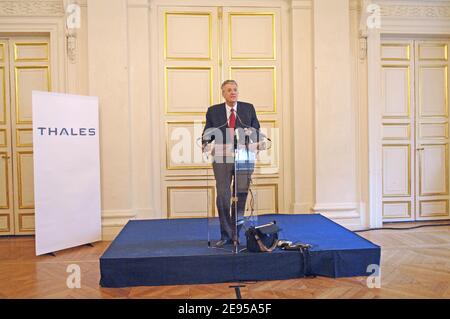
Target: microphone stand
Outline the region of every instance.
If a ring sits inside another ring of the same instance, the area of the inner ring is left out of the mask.
[[[247,179],[248,180],[244,181],[249,183],[250,178],[249,171],[250,167],[249,150],[250,138],[245,132],[244,138],[245,144],[246,158],[243,163],[237,163],[240,161],[239,144],[241,138],[238,133],[238,129],[236,127],[235,131],[233,144],[234,148],[234,195],[232,199],[234,206],[234,231],[236,236],[236,240],[233,239],[233,253],[238,253],[240,252],[238,243],[239,241],[238,226],[240,226],[240,223],[244,223],[244,220],[239,220],[239,204],[239,196],[239,189],[242,190],[245,185],[240,185],[240,189],[238,186],[239,177],[239,170],[243,169],[247,171],[246,172]],[[244,218],[244,215],[241,217]],[[245,214],[245,208],[244,211]]]
[[[238,141],[238,132],[239,132],[237,128],[235,128],[234,131],[233,143],[234,157],[234,192],[232,200],[234,205],[234,233],[237,238],[233,238],[233,253],[239,253],[239,246],[238,244],[239,240],[239,236],[237,231],[238,215],[238,203],[239,199],[238,194],[238,167],[239,169],[237,162],[239,158]]]
[[[238,155],[238,131],[236,127],[234,130],[233,144],[234,166],[234,193],[232,199],[232,201],[234,205],[234,233],[236,237],[237,238],[233,238],[233,253],[237,254],[239,251],[238,243],[239,239],[237,230],[238,214],[238,192],[237,194],[238,189],[237,184],[238,176],[237,171],[238,167],[237,163]]]

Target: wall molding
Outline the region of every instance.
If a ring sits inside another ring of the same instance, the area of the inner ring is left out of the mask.
[[[361,6],[360,0],[349,0],[349,8],[351,11],[356,10],[360,10]]]
[[[62,0],[16,0],[14,1],[0,1],[0,16],[55,16],[60,17],[64,16],[65,12],[63,2]]]
[[[351,230],[360,229],[363,227],[367,227],[366,222],[366,203],[362,202],[350,202],[346,203],[330,203],[316,204],[312,209],[314,213],[318,213],[347,228]]]
[[[130,218],[138,216],[136,210],[131,209],[127,209],[125,210],[102,210],[102,218],[106,219],[115,218]]]
[[[359,218],[349,218],[345,219],[333,218],[332,221],[348,229],[353,231],[354,230],[362,229],[366,227],[367,226],[361,223]],[[329,216],[324,215],[324,216],[328,217]]]
[[[362,15],[360,26],[361,36],[367,36],[367,65],[368,71],[367,75],[368,83],[367,91],[369,127],[369,158],[369,223],[370,227],[381,227],[383,223],[382,216],[382,178],[381,131],[382,115],[379,107],[381,99],[381,67],[380,46],[382,36],[388,34],[435,35],[450,36],[450,0],[429,0],[425,1],[411,0],[397,0],[393,1],[383,0],[364,0],[362,11],[365,11],[365,6],[371,3],[376,3],[380,5],[381,15],[381,29],[368,29]]]
[[[132,219],[136,219],[147,218],[159,218],[159,216],[154,216],[153,214],[154,210],[150,208],[133,208],[135,209],[121,210],[103,210],[101,218],[102,218],[102,224],[104,225],[108,224],[121,225],[123,226],[128,220]]]
[[[309,202],[302,202],[298,203],[293,203],[291,212],[294,214],[309,214],[312,212],[312,208],[314,205],[313,203]]]
[[[147,9],[151,6],[150,5],[148,0],[128,0],[127,3],[128,8],[143,8]]]
[[[107,226],[103,226],[102,224],[102,241],[111,241],[115,239],[115,238],[120,232],[123,228],[124,225],[119,225],[113,226],[115,225]]]
[[[291,8],[294,9],[307,10],[311,10],[313,6],[312,5],[312,1],[310,0],[292,0],[291,3]]]
[[[408,3],[393,3],[385,1],[376,2],[380,4],[381,33],[402,33],[423,34],[427,33],[440,34],[448,33],[450,29],[450,1],[424,1]]]
[[[102,213],[102,218],[106,219],[111,218],[119,218],[134,217],[138,214],[135,213],[131,210],[103,210]]]
[[[430,19],[437,18],[450,18],[450,5],[444,5],[434,6],[424,3],[424,5],[392,5],[382,4],[380,7],[380,12],[382,17],[397,17],[420,18],[426,18]]]
[[[320,213],[328,218],[335,219],[347,219],[360,218],[359,210],[359,203],[349,202],[347,203],[316,203],[312,209],[313,213]]]
[[[140,216],[151,216],[156,218],[160,218],[157,216],[153,216],[154,209],[146,208],[138,208],[131,210],[102,210],[102,240],[108,241],[113,240],[130,220],[145,219]]]

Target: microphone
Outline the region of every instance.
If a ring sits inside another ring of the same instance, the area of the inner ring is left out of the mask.
[[[241,119],[237,113],[238,112],[235,112],[237,117],[242,126],[243,124],[244,128],[250,130],[250,133],[247,133],[245,134],[249,136],[255,132],[260,136],[267,139],[268,141],[272,142],[270,138],[268,136],[261,132],[261,130],[259,129],[254,128],[247,124],[243,123]]]
[[[213,128],[212,128],[204,131],[202,137],[201,136],[202,142],[202,144],[207,144],[212,142],[213,140],[214,133],[215,129]]]
[[[272,142],[270,138],[269,137],[259,130],[258,131],[260,136],[262,136],[262,137],[267,139],[268,141]]]
[[[227,121],[221,125],[217,127],[211,127],[205,130],[202,135],[202,144],[207,144],[212,143],[213,139],[213,135],[215,139],[215,132],[219,132],[220,134],[222,133],[218,130],[221,128],[227,125],[228,125],[228,118]]]
[[[234,132],[235,130],[235,136],[238,142],[239,140],[240,142],[240,132],[239,134],[240,130],[237,128],[235,128]]]

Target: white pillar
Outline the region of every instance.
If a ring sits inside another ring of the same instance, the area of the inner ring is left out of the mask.
[[[382,142],[382,136],[381,125],[382,121],[381,98],[381,76],[380,53],[380,33],[378,29],[368,29],[367,48],[368,74],[368,99],[369,151],[369,205],[370,227],[382,227]]]
[[[313,9],[311,0],[293,0],[292,5],[292,87],[292,134],[294,161],[294,190],[293,211],[296,213],[309,213],[314,205],[314,123],[314,97],[313,84],[314,80],[313,57]]]
[[[147,0],[128,0],[128,58],[129,62],[130,122],[131,167],[132,189],[132,208],[139,218],[149,218],[154,217],[154,211],[151,207],[154,200],[152,197],[158,192],[152,192],[151,181],[151,172],[152,162],[158,155],[151,143],[150,93],[150,63],[149,6]]]
[[[349,0],[314,0],[314,37],[315,93],[315,126],[316,202],[314,210],[345,224],[359,224],[360,220],[356,184],[356,151],[355,130],[356,120],[352,111],[351,98],[350,35]]]
[[[103,226],[114,226],[133,216],[131,209],[131,195],[132,191],[130,177],[131,160],[130,155],[130,127],[128,80],[128,61],[127,6],[125,0],[88,0],[88,49],[89,81],[89,95],[99,96],[100,112],[100,143]]]

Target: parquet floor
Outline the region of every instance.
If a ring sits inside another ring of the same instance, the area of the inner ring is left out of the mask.
[[[243,283],[241,290],[242,298],[272,299],[277,298],[450,298],[450,226],[443,226],[400,231],[386,230],[368,232],[359,234],[382,247],[381,288],[367,288],[366,277],[343,278],[337,279],[318,277],[310,279],[300,279]],[[235,290],[229,286],[237,283],[171,286],[121,288],[103,288],[99,286],[99,258],[110,242],[95,243],[94,247],[84,246],[58,252],[56,257],[48,255],[36,257],[34,251],[34,237],[28,237],[0,237],[0,298],[176,298],[199,298],[203,299],[222,298],[236,298]],[[78,264],[81,270],[81,288],[68,289],[66,282],[68,275],[67,266],[71,264]],[[415,223],[389,225],[395,227],[419,225]]]

